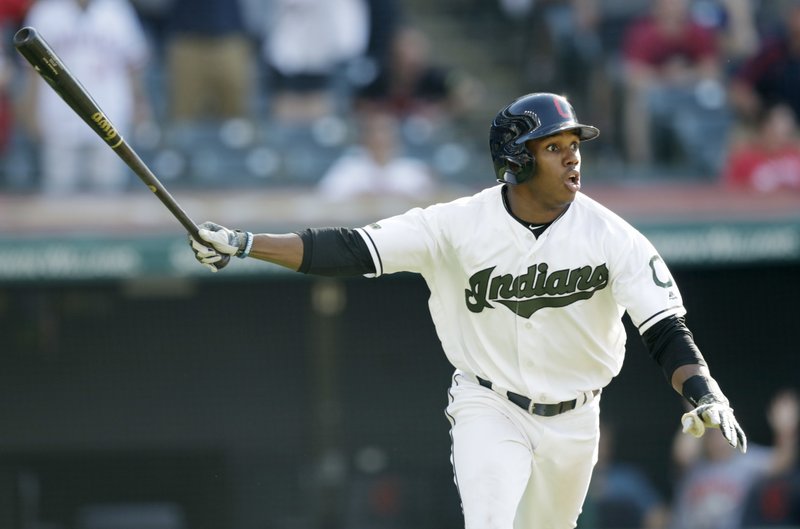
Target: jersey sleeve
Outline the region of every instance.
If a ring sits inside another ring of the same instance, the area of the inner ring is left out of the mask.
[[[436,231],[433,226],[435,222],[429,209],[414,208],[403,214],[385,219],[356,230],[363,238],[372,257],[375,267],[375,273],[367,275],[374,277],[399,272],[408,272],[425,273],[435,262],[439,244],[433,235]]]
[[[682,316],[686,313],[680,292],[666,264],[652,244],[640,233],[632,229],[627,235],[625,243],[617,246],[611,260],[610,277],[613,294],[617,302],[625,308],[641,335],[657,322],[670,316]]]

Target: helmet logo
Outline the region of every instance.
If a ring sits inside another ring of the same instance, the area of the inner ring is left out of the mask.
[[[553,102],[557,110],[558,114],[562,117],[566,119],[572,119],[572,114],[568,106],[564,107],[566,103],[558,97],[553,97]]]

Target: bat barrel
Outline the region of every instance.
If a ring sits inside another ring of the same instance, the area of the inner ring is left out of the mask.
[[[58,56],[34,27],[23,27],[14,34],[13,43],[18,52],[35,68],[38,73],[95,133],[102,138],[148,187],[186,229],[191,234],[197,238],[197,226],[164,187],[158,179],[123,138],[111,121],[102,111],[89,93],[69,71]]]

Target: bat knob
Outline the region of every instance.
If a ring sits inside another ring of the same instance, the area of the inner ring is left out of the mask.
[[[220,260],[214,263],[214,267],[218,270],[220,270],[229,264],[230,260],[230,256],[222,254]]]

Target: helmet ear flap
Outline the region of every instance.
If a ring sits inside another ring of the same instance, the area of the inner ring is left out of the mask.
[[[530,179],[536,173],[536,160],[534,155],[526,153],[519,156],[514,159],[506,157],[502,172],[496,180],[500,183],[505,183],[514,185],[522,183]]]

